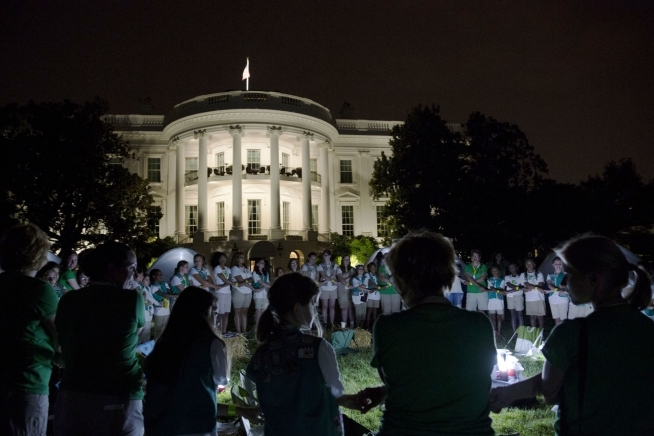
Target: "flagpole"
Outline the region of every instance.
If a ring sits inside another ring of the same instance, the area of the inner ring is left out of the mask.
[[[250,90],[249,89],[249,76],[246,80],[246,91]]]

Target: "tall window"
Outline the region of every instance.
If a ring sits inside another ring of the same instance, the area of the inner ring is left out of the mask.
[[[318,205],[313,205],[312,203],[311,207],[312,215],[312,230],[314,231],[318,231],[319,224]]]
[[[340,160],[340,183],[353,183],[352,164],[352,160]]]
[[[342,215],[342,232],[343,236],[354,236],[354,205],[341,205]]]
[[[221,152],[216,154],[216,160],[215,164],[219,171],[224,172],[225,170],[225,159],[224,152]]]
[[[193,171],[197,172],[198,168],[198,158],[196,157],[186,157],[185,160],[185,169],[186,173],[192,172]]]
[[[383,218],[386,206],[384,205],[377,205],[376,208],[377,233],[377,237],[383,237],[387,236],[387,226],[385,220]]]
[[[251,169],[254,171],[258,172],[259,170],[261,161],[260,160],[260,150],[247,150],[247,164],[250,165]]]
[[[257,235],[261,234],[261,200],[248,200],[248,235]]]
[[[225,236],[225,202],[217,202],[216,205],[217,227],[217,236]]]
[[[147,223],[148,226],[155,236],[159,237],[160,233],[160,219],[148,218]],[[160,207],[160,205],[155,206],[150,208],[153,209],[158,206]],[[149,212],[154,213],[154,210],[149,210]]]
[[[287,168],[290,166],[290,155],[286,153],[282,153],[281,166]]]
[[[289,202],[283,202],[282,205],[282,229],[285,230],[289,230],[290,228],[291,207],[291,203]]]
[[[197,218],[198,212],[198,205],[185,205],[185,230],[187,235],[193,235],[197,231],[198,227],[198,222]]]
[[[148,157],[147,160],[147,181],[154,183],[161,183],[161,158],[157,157]]]

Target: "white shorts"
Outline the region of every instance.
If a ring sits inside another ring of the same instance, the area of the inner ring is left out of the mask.
[[[563,320],[567,319],[568,315],[568,303],[564,303],[562,304],[550,304],[550,308],[552,313],[552,318],[555,319],[559,319]]]
[[[484,310],[482,311],[488,310],[488,299],[489,301],[488,295],[485,291],[480,293],[467,293],[466,302],[466,310],[471,311],[480,310]]]
[[[489,299],[488,305],[488,309],[489,313],[494,314],[496,313],[501,315],[504,311],[504,300],[501,300],[497,298],[491,298],[493,299]]]
[[[220,314],[230,313],[232,301],[232,297],[231,293],[226,294],[224,293],[217,293],[217,313]]]

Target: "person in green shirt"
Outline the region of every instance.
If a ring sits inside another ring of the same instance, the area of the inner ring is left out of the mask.
[[[620,248],[610,240],[601,236],[585,235],[567,242],[556,251],[562,262],[567,278],[567,290],[573,304],[592,303],[595,311],[586,318],[563,321],[552,330],[542,351],[545,358],[542,374],[509,386],[494,389],[491,393],[491,410],[498,412],[518,399],[543,395],[546,403],[559,405],[554,425],[555,435],[654,435],[654,404],[652,393],[654,376],[654,323],[639,311],[649,305],[652,297],[649,278],[646,273],[627,261]],[[627,284],[630,272],[636,272],[637,280],[633,291],[624,297],[622,293]]]
[[[382,312],[385,314],[400,312],[401,308],[401,298],[394,287],[390,282],[389,275],[384,260],[385,255],[380,252],[376,260],[379,266],[378,273],[380,284],[379,292],[381,295],[381,302]]]
[[[127,245],[111,241],[100,245],[84,259],[82,267],[91,279],[88,287],[68,292],[62,296],[55,324],[59,335],[65,368],[55,408],[54,436],[81,434],[119,434],[129,436],[141,436],[143,432],[142,399],[143,394],[141,366],[136,356],[136,348],[139,333],[145,322],[144,301],[140,292],[131,288],[136,268],[136,255]]]
[[[371,365],[377,369],[384,385],[365,389],[357,394],[364,413],[371,408],[385,401],[385,407],[379,432],[379,436],[420,435],[492,435],[489,399],[491,384],[490,375],[496,361],[496,352],[492,325],[487,317],[481,313],[461,310],[453,306],[444,296],[444,290],[450,287],[456,275],[454,249],[450,241],[441,235],[430,232],[419,232],[407,236],[393,246],[386,257],[386,265],[391,273],[392,281],[408,309],[400,312],[379,316],[373,330],[373,353]]]
[[[0,434],[45,435],[47,426],[49,383],[57,347],[54,321],[58,298],[53,287],[48,283],[34,277],[47,260],[47,254],[50,244],[45,233],[33,224],[21,224],[7,230],[0,241],[0,268],[5,271],[0,275],[0,348],[4,356],[0,360]]]
[[[467,280],[466,310],[471,311],[478,310],[485,313],[488,309],[488,295],[486,291],[487,285],[486,279],[488,274],[486,265],[481,263],[481,251],[474,248],[471,252],[471,263],[466,265],[464,271]]]
[[[61,290],[65,293],[71,290],[81,289],[77,279],[75,269],[78,263],[78,254],[74,251],[71,250],[63,254],[61,258],[60,268],[61,270],[58,285]]]

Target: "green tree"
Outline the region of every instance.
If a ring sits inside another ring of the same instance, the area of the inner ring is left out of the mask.
[[[66,101],[59,103],[37,103],[30,101],[26,106],[10,105],[0,109],[0,148],[6,156],[11,156],[13,161],[5,170],[3,191],[8,194],[10,206],[6,212],[21,220],[33,222],[44,230],[53,242],[53,247],[64,250],[78,248],[86,243],[95,244],[107,240],[118,240],[132,245],[151,239],[154,235],[147,225],[148,219],[158,219],[162,217],[160,209],[154,206],[147,182],[122,166],[125,160],[133,157],[129,145],[113,132],[113,127],[100,118],[108,111],[108,102],[98,98],[81,105]]]
[[[529,226],[525,222],[523,210],[510,211],[509,204],[529,204],[534,200],[533,191],[541,185],[547,172],[547,166],[529,143],[524,133],[515,125],[499,121],[476,112],[470,115],[461,135],[451,130],[436,107],[417,106],[409,114],[404,124],[394,127],[390,141],[391,155],[383,154],[375,163],[370,185],[375,199],[387,197],[386,215],[393,237],[401,236],[410,230],[424,227],[440,232],[453,239],[458,250],[466,251],[477,247],[490,255],[495,248],[522,254],[532,248],[533,238],[528,237]]]
[[[339,261],[343,255],[350,254],[353,263],[356,262],[364,263],[379,247],[376,239],[370,236],[359,235],[354,237],[346,236],[336,233],[331,233],[330,238],[330,245],[329,247],[332,252],[334,259],[338,258]]]
[[[388,217],[388,228],[392,237],[402,236],[412,229],[426,227],[443,232],[447,232],[447,215],[455,200],[455,193],[451,187],[465,176],[463,164],[464,141],[460,135],[451,131],[441,117],[439,108],[434,106],[429,107],[417,106],[408,115],[406,122],[393,128],[390,143],[391,151],[388,157],[384,152],[374,165],[370,186],[374,198],[388,197],[384,215]]]

